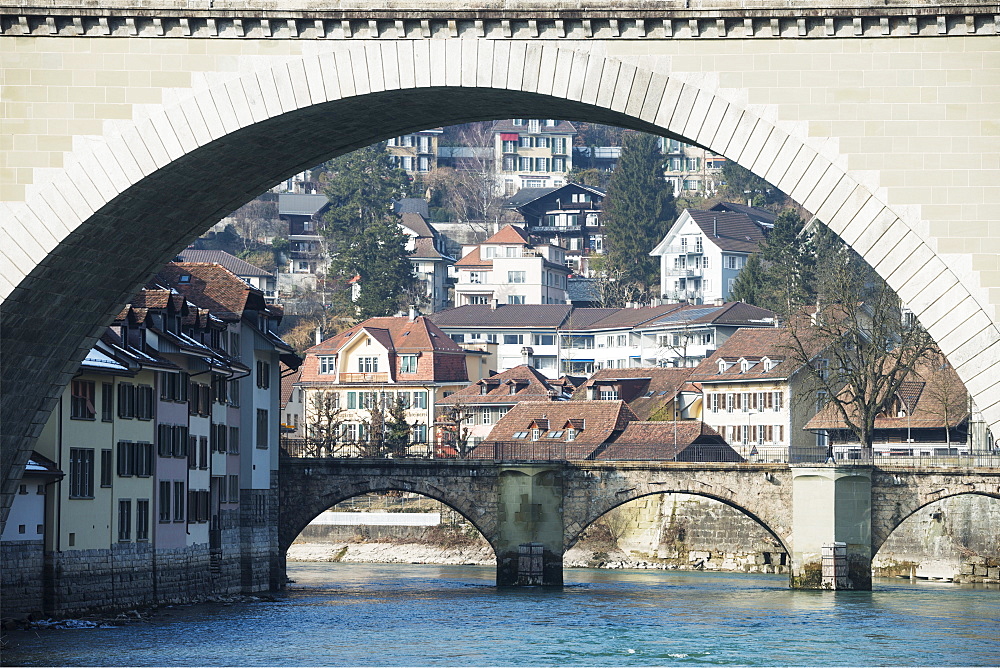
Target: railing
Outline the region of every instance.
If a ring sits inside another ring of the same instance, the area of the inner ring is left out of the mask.
[[[583,228],[578,224],[577,225],[557,226],[538,226],[530,228],[530,232],[535,233],[552,233],[575,232],[579,232]]]
[[[339,374],[339,380],[343,383],[384,383],[389,381],[389,374],[386,372],[369,372],[367,373],[343,373]]]

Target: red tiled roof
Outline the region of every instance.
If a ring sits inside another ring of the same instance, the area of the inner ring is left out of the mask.
[[[712,355],[700,363],[691,376],[691,380],[703,383],[749,381],[763,379],[781,379],[788,378],[802,366],[792,355],[792,340],[788,328],[740,328]],[[765,372],[763,363],[757,362],[747,372],[742,372],[738,359],[743,358],[755,361],[764,357],[780,362],[771,369]],[[723,372],[719,374],[718,363],[721,358],[733,363]]]
[[[699,421],[688,420],[675,422],[630,422],[615,441],[596,453],[594,458],[598,460],[631,460],[635,461],[664,460],[691,461],[717,461],[738,462],[744,460],[715,430]]]
[[[516,404],[522,401],[554,401],[561,397],[562,391],[532,367],[525,365],[519,366],[481,380],[435,403],[440,406],[460,404],[469,405],[492,404]],[[512,387],[516,390],[512,395],[511,391]]]
[[[456,267],[492,267],[492,260],[485,260],[481,258],[480,246],[477,246],[467,254],[460,259],[455,264]]]
[[[695,369],[690,367],[672,368],[645,368],[603,369],[598,371],[574,393],[573,400],[585,401],[592,386],[604,384],[611,384],[621,387],[619,397],[626,402],[640,420],[648,420],[669,403],[687,382]],[[623,382],[612,383],[615,379]]]
[[[223,320],[238,320],[248,308],[266,309],[262,293],[219,264],[176,262],[171,262],[164,266],[154,279],[157,283],[169,286],[182,294],[185,298],[201,307],[210,309],[213,314]],[[190,276],[189,280],[181,282],[181,276]]]
[[[519,227],[509,224],[506,225],[496,233],[483,242],[485,244],[495,244],[499,243],[516,244],[530,244],[530,238],[525,230]]]
[[[484,443],[530,441],[530,434],[528,439],[514,439],[514,433],[531,430],[531,424],[547,419],[551,430],[564,430],[564,426],[574,420],[581,421],[583,427],[572,441],[565,441],[565,434],[559,439],[547,439],[544,433],[539,442],[565,442],[566,456],[571,459],[584,459],[590,456],[598,446],[612,439],[625,428],[628,422],[638,419],[624,401],[572,401],[558,402],[522,401],[514,406],[494,427]]]
[[[463,352],[462,348],[426,317],[420,316],[411,321],[408,317],[381,317],[371,318],[308,349],[305,355],[326,355],[336,353],[355,335],[362,330],[366,330],[389,350],[393,350],[398,352],[431,350],[445,352]]]

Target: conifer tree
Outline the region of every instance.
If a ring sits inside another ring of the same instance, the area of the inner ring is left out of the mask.
[[[619,274],[622,282],[639,284],[644,291],[658,284],[658,261],[648,254],[666,234],[676,217],[676,209],[671,189],[663,177],[663,160],[655,136],[643,133],[630,133],[625,135],[620,159],[610,182],[605,200],[605,223],[608,244],[606,268],[609,272]]]
[[[358,318],[392,315],[406,306],[416,283],[405,246],[407,238],[402,233],[392,212],[392,201],[406,196],[408,179],[404,172],[394,167],[383,144],[377,144],[340,156],[327,164],[325,193],[331,202],[330,210],[326,215],[324,233],[330,241],[330,276],[340,288],[335,299],[345,311],[355,310]],[[352,286],[357,282],[358,292],[352,295]]]

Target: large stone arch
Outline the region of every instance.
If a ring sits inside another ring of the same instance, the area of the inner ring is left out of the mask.
[[[873,496],[871,524],[871,554],[875,555],[889,537],[904,521],[932,503],[960,495],[975,494],[1000,500],[1000,475],[992,472],[964,473],[953,474],[929,472],[922,474],[917,473],[882,471],[876,473],[873,483],[878,482],[878,494]]]
[[[151,273],[215,220],[283,177],[328,158],[385,137],[437,124],[506,117],[558,117],[599,121],[677,137],[735,160],[778,186],[819,217],[863,255],[903,297],[945,351],[993,427],[1000,425],[1000,334],[989,298],[964,269],[951,265],[940,255],[917,206],[889,202],[878,175],[849,168],[834,136],[812,136],[807,124],[780,119],[774,106],[747,103],[745,91],[724,88],[711,72],[673,72],[668,58],[613,57],[597,42],[562,45],[550,42],[434,39],[326,43],[306,54],[247,58],[234,71],[204,76],[123,120],[105,123],[102,135],[81,139],[59,167],[25,188],[24,200],[0,204],[0,247],[7,261],[0,282],[3,345],[6,359],[0,378],[4,388],[2,411],[4,516],[19,470],[57,397],[101,328]]]
[[[481,478],[445,477],[388,473],[374,468],[361,475],[327,475],[329,462],[321,462],[317,465],[307,460],[283,463],[282,476],[279,484],[278,533],[279,554],[283,555],[306,526],[323,512],[345,500],[366,494],[396,491],[416,493],[443,503],[457,512],[474,526],[494,548],[497,537],[497,522],[495,513],[490,512],[495,504],[495,491],[490,480],[483,484]]]

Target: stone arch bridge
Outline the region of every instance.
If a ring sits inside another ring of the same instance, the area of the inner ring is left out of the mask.
[[[445,503],[471,522],[491,544],[497,556],[497,585],[534,584],[562,584],[562,556],[578,539],[584,529],[610,510],[626,502],[651,494],[682,493],[710,498],[732,506],[758,522],[779,541],[791,558],[793,587],[871,589],[871,559],[891,533],[907,517],[929,503],[958,494],[981,494],[1000,499],[1000,472],[963,469],[936,471],[873,469],[865,466],[758,464],[711,464],[615,462],[551,462],[522,464],[486,461],[384,459],[374,460],[282,458],[279,480],[279,550],[282,556],[306,525],[336,503],[363,494],[395,490],[419,493]],[[838,580],[821,577],[823,545],[845,542],[847,577]],[[527,545],[540,547],[541,559],[533,569],[523,556]]]
[[[994,431],[1000,430],[1000,86],[997,5],[976,0],[959,4],[888,0],[876,7],[864,2],[693,0],[590,2],[520,0],[499,6],[420,0],[403,9],[388,1],[338,3],[332,9],[306,0],[108,1],[97,4],[18,0],[0,7],[0,148],[0,294],[2,519],[30,450],[56,400],[102,328],[155,270],[222,216],[289,175],[380,139],[436,125],[510,117],[560,118],[604,122],[677,138],[734,160],[782,189],[850,243],[899,293],[947,354]]]

